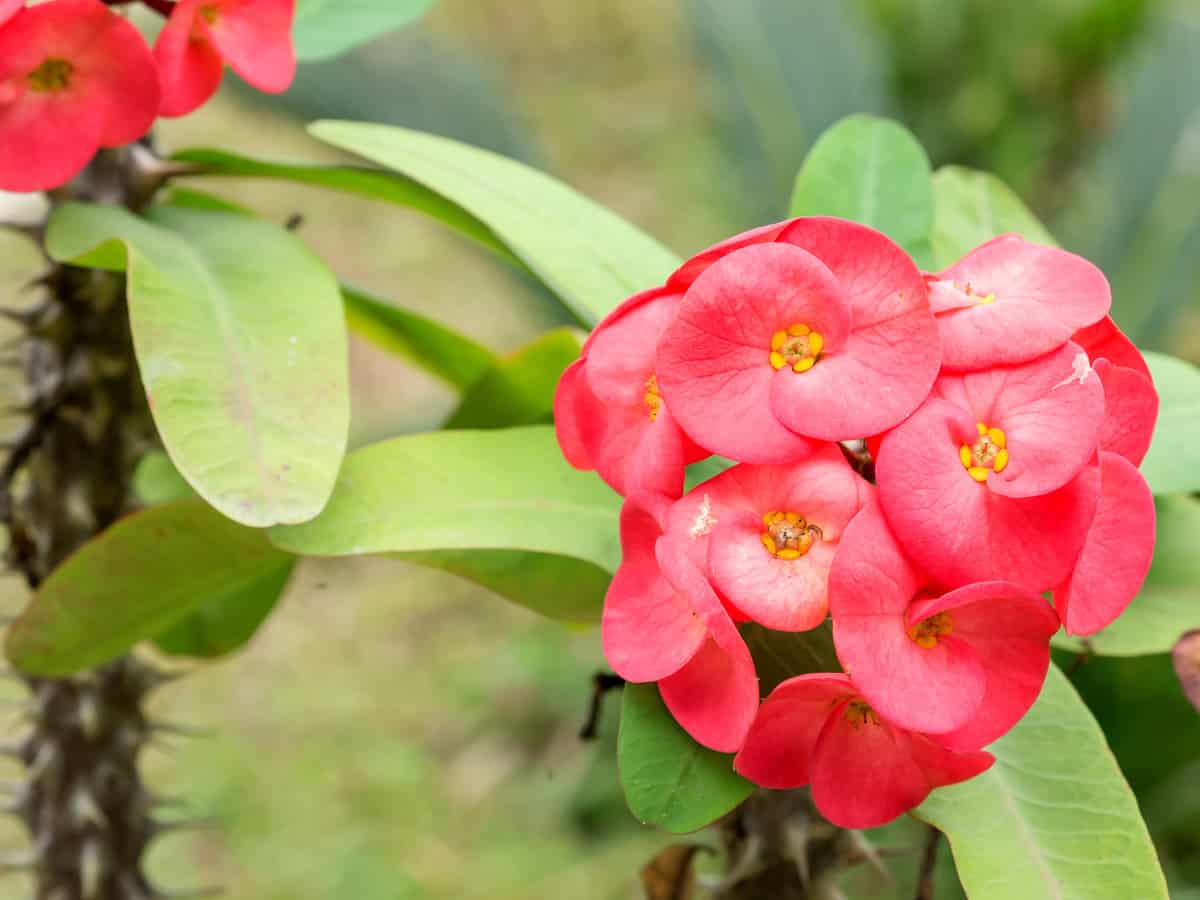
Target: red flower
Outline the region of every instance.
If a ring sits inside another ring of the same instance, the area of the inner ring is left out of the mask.
[[[1059,627],[1058,615],[1039,594],[1002,580],[978,583],[943,593],[906,558],[875,503],[865,507],[846,530],[830,574],[829,587],[834,639],[839,659],[871,706],[890,721],[907,729],[933,734],[940,743],[957,750],[978,749],[1005,734],[1037,699],[1049,664],[1049,640]]]
[[[1069,577],[1053,594],[1055,604],[1066,631],[1071,634],[1092,634],[1114,621],[1125,609],[1138,592],[1149,570],[1156,539],[1156,516],[1151,490],[1133,464],[1119,454],[1101,451],[1099,466],[1093,468],[1089,476],[1092,481],[1099,480],[1099,500],[1082,548]]]
[[[1021,365],[962,375],[943,375],[937,380],[933,395],[918,412],[882,438],[875,467],[884,514],[906,554],[941,584],[953,586],[1000,579],[1041,591],[1062,583],[1071,569],[1095,511],[1097,489],[1094,480],[1080,475],[1095,456],[1104,410],[1104,392],[1080,348],[1069,343],[1057,351]]]
[[[23,7],[25,0],[0,0],[0,25],[2,25],[19,11]]]
[[[1151,374],[1142,355],[1110,318],[1106,317],[1099,322],[1076,333],[1071,339],[1086,351],[1105,390],[1106,410],[1099,441],[1100,448],[1121,454],[1135,466],[1139,465],[1149,448],[1158,412],[1159,402]]]
[[[943,272],[930,277],[929,297],[941,337],[943,367],[952,370],[978,370],[999,364],[1010,365],[1029,361],[1062,345],[1078,330],[1105,317],[1111,304],[1110,288],[1102,272],[1087,260],[1062,250],[1026,242],[1017,235],[1002,235],[976,248]]]
[[[745,462],[763,464],[792,462],[811,453],[816,440],[843,440],[879,433],[900,421],[924,401],[938,370],[939,346],[923,280],[909,257],[885,236],[864,226],[833,218],[807,218],[738,236],[690,261],[673,277],[678,285],[694,277],[684,296],[678,315],[658,344],[658,385],[684,431],[707,450]]]
[[[294,77],[296,64],[291,34],[295,0],[179,0],[153,48],[163,82],[162,115],[172,117],[185,115],[205,103],[218,89],[226,62],[254,88],[269,93],[280,93],[289,87]]]
[[[741,744],[759,703],[758,686],[754,665],[743,639],[702,574],[687,559],[664,553],[660,535],[671,500],[663,495],[645,494],[627,500],[622,510],[621,525],[623,560],[606,596],[602,624],[602,639],[606,657],[618,675],[635,682],[658,681],[661,698],[681,726],[699,743],[722,752],[734,752]]]
[[[705,572],[736,618],[753,620],[769,628],[786,631],[813,629],[825,619],[828,610],[827,577],[844,530],[875,490],[848,465],[837,446],[825,444],[806,460],[790,465],[766,466],[736,465],[693,489],[671,508],[668,529],[670,555],[689,559],[693,565]]]
[[[957,753],[916,732],[905,730],[887,721],[864,700],[849,677],[839,674],[811,674],[783,681],[765,700],[734,763],[735,771],[766,788],[791,789],[811,783],[813,802],[828,821],[845,828],[869,828],[882,825],[920,804],[932,789],[970,779],[990,767],[995,757],[984,751]]]
[[[0,176],[0,189],[24,192],[56,188],[77,174],[101,146],[114,147],[132,142],[148,131],[157,113],[160,95],[158,77],[152,56],[135,27],[97,0],[57,0],[25,9],[8,2],[0,9]]]
[[[659,337],[675,318],[679,296],[660,288],[631,297],[604,319],[584,344],[581,357],[566,370],[557,389],[554,406],[557,437],[566,459],[578,469],[596,469],[604,480],[623,496],[647,489],[677,497],[682,493],[685,465],[709,455],[695,445],[679,430],[656,385],[654,349]]]

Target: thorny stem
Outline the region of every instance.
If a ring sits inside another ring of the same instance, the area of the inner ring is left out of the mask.
[[[941,832],[935,827],[931,825],[927,827],[926,842],[924,847],[918,879],[917,893],[914,900],[934,900],[934,875],[941,836]]]

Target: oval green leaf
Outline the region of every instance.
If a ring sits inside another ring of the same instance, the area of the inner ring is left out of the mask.
[[[475,216],[504,241],[585,324],[593,324],[629,295],[663,282],[680,261],[668,250],[623,219],[554,178],[508,158],[448,139],[393,126],[324,120],[310,125],[310,132],[320,140],[363,157],[417,181]]]
[[[1157,524],[1157,540],[1152,565],[1142,589],[1122,615],[1110,626],[1084,639],[1068,636],[1061,632],[1055,636],[1054,645],[1063,649],[1112,656],[1139,656],[1169,652],[1181,635],[1188,630],[1200,628],[1200,555],[1196,551],[1196,537],[1200,532],[1200,501],[1190,496],[1156,498]]]
[[[922,146],[906,128],[894,121],[869,115],[855,115],[845,118],[824,132],[810,150],[798,174],[791,202],[791,216],[824,215],[850,219],[882,231],[917,258],[919,264],[928,265],[929,237],[935,219],[931,164]]]
[[[936,790],[914,814],[943,831],[948,837],[962,884],[971,900],[1168,900],[1165,881],[1135,798],[1123,776],[1096,721],[1064,675],[1052,666],[1038,701],[1015,728],[989,748],[997,758],[993,768],[968,782]]]
[[[712,823],[736,807],[752,793],[754,786],[732,770],[732,756],[717,753],[699,745],[676,723],[662,702],[655,684],[630,684],[624,686],[621,720],[618,738],[618,762],[625,798],[634,816],[641,822],[678,834],[696,831]]]
[[[1000,234],[1015,233],[1032,242],[1055,246],[1056,241],[1016,194],[1002,181],[992,174],[957,166],[947,166],[939,169],[933,176],[935,213],[932,240],[934,266],[940,270],[950,265],[975,247]]]
[[[325,505],[345,450],[350,413],[346,334],[338,286],[329,271],[292,233],[266,221],[213,210],[158,208],[145,220],[118,208],[72,204],[58,208],[49,225],[46,247],[54,259],[97,268],[128,269],[128,301],[135,351],[155,422],[174,465],[202,497],[231,519],[256,527],[309,520]]]
[[[142,640],[153,639],[199,608],[239,596],[246,604],[262,593],[279,592],[270,575],[291,566],[292,558],[271,545],[263,532],[241,526],[222,516],[198,498],[154,507],[124,518],[85,545],[50,574],[8,633],[5,653],[16,668],[35,676],[61,676],[114,659]]]
[[[298,0],[292,33],[297,58],[301,61],[313,61],[333,58],[365,42],[406,25],[423,15],[434,0]]]
[[[465,394],[461,403],[446,423],[445,428],[494,428],[549,423],[553,418],[553,401],[558,382],[563,372],[579,355],[582,346],[581,335],[576,329],[566,327],[547,332],[493,365]]]
[[[1140,468],[1154,494],[1200,491],[1200,369],[1188,362],[1165,354],[1146,351],[1144,355],[1152,373],[1160,402],[1159,415],[1150,449]]]

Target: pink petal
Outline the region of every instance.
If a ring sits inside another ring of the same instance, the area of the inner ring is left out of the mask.
[[[828,348],[837,348],[845,339],[849,316],[832,275],[818,260],[801,250],[787,245],[763,244],[736,250],[710,266],[687,291],[676,321],[663,336],[658,348],[658,380],[663,394],[684,431],[703,448],[744,462],[783,463],[802,458],[812,452],[813,442],[780,425],[771,410],[770,396],[772,379],[805,377],[787,369],[773,370],[769,360],[773,334],[799,322],[822,334]]]
[[[0,25],[3,25],[6,21],[12,17],[24,6],[25,0],[0,0]]]
[[[218,90],[222,78],[224,63],[205,25],[199,19],[199,9],[204,0],[179,0],[155,43],[154,54],[159,70],[162,86],[161,116],[178,117],[188,114],[206,103]]]
[[[975,750],[990,743],[1008,731],[1027,711],[1039,695],[1049,664],[1049,640],[1058,628],[1058,618],[1047,602],[1037,593],[1006,582],[995,581],[973,584],[914,605],[908,613],[908,625],[942,612],[948,614],[952,623],[952,636],[964,642],[982,664],[986,681],[986,689],[976,714],[953,732],[933,735],[937,742],[956,751]]]
[[[1125,458],[1114,453],[1100,452],[1100,498],[1082,550],[1066,583],[1054,595],[1055,604],[1067,632],[1071,634],[1092,634],[1110,624],[1123,612],[1142,585],[1150,566],[1155,542],[1155,510],[1150,489],[1136,468]]]
[[[1172,651],[1173,665],[1185,696],[1196,709],[1200,712],[1200,630],[1192,630],[1183,634],[1176,643]]]
[[[1150,446],[1159,408],[1159,398],[1151,380],[1134,369],[1115,365],[1104,357],[1095,362],[1094,366],[1103,386],[1105,395],[1105,416],[1099,437],[1099,449],[1119,453],[1136,466],[1143,460]]]
[[[569,365],[561,377],[554,398],[554,419],[557,439],[564,456],[572,467],[583,470],[593,469],[594,465],[589,447],[596,446],[602,435],[603,406],[588,388],[582,368],[584,361],[579,359]]]
[[[130,143],[140,138],[150,130],[158,114],[161,102],[160,79],[152,52],[139,32],[127,19],[106,9],[101,13],[95,9],[96,4],[90,1],[81,5],[89,9],[86,20],[78,20],[74,26],[82,28],[87,20],[91,30],[86,49],[75,58],[80,70],[100,85],[96,99],[105,112],[99,138],[102,147],[115,147]],[[66,0],[55,0],[60,5]]]
[[[712,264],[734,250],[755,244],[772,242],[790,222],[786,221],[752,229],[729,238],[714,245],[689,259],[667,279],[667,287],[673,290],[682,291],[687,289],[696,278]]]
[[[1069,571],[1095,509],[1097,487],[1085,471],[1061,489],[1039,497],[1015,498],[1002,496],[970,478],[958,457],[959,446],[976,433],[974,415],[944,400],[934,397],[907,421],[883,437],[876,468],[880,500],[889,525],[905,553],[941,584],[955,586],[1001,578],[1038,591],[1060,583]]]
[[[922,585],[924,578],[907,559],[887,524],[877,498],[873,498],[854,518],[843,535],[829,577],[830,612],[836,622],[841,617],[884,615],[902,615]]]
[[[1086,259],[1062,250],[1029,243],[1015,235],[1003,235],[980,246],[940,274],[940,279],[964,287],[970,285],[972,294],[978,297],[995,294],[995,302],[977,303],[968,308],[953,309],[943,302],[937,321],[943,347],[943,365],[949,370],[976,370],[999,364],[1011,365],[1033,359],[1066,342],[1074,332],[1105,317],[1111,304],[1111,292],[1103,273]]]
[[[1107,316],[1099,321],[1078,331],[1071,337],[1071,341],[1084,349],[1093,362],[1101,358],[1107,358],[1113,365],[1133,369],[1152,381],[1152,376],[1143,356],[1130,339],[1120,330],[1111,317]]]
[[[809,783],[811,757],[818,738],[830,714],[856,693],[846,675],[827,673],[801,675],[783,682],[775,688],[763,703],[741,749],[734,760],[734,769],[752,782],[771,789],[793,789]]]
[[[212,40],[223,58],[245,81],[260,91],[278,93],[285,91],[294,79],[296,64],[291,32],[294,15],[295,0],[220,0],[217,20],[210,28]]]
[[[679,295],[661,295],[634,308],[611,320],[607,319],[599,325],[589,338],[586,371],[589,387],[598,398],[607,403],[642,404],[651,385],[649,380],[655,373],[655,353],[659,338],[674,321],[679,307]]]
[[[1075,363],[1084,354],[1080,347],[1067,343],[1054,352],[1022,365],[995,367],[984,372],[941,376],[935,386],[934,394],[953,400],[971,412],[976,421],[1005,431],[1009,461],[1004,471],[987,475],[990,490],[1011,497],[1030,497],[1048,493],[1066,484],[1091,460],[1095,452],[1104,415],[1104,392],[1098,376],[1086,371],[1080,380],[1075,377]]]

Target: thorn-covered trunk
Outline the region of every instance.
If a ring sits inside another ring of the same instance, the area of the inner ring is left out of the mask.
[[[0,474],[0,514],[9,532],[8,562],[35,588],[68,556],[130,509],[132,472],[155,436],[134,360],[122,276],[56,265],[25,290],[29,304],[7,312],[27,335],[17,350],[24,381],[21,405],[27,424],[10,445],[8,458]],[[25,730],[11,750],[26,766],[26,783],[12,787],[7,808],[29,825],[31,852],[10,863],[30,870],[37,900],[150,900],[156,896],[140,869],[143,853],[155,832],[151,798],[141,782],[137,759],[151,732],[143,712],[143,697],[160,681],[152,669],[129,656],[90,672],[63,679],[32,678]],[[54,194],[54,201],[83,200],[138,206],[146,196],[139,161],[149,150],[137,147],[102,152],[76,181]]]

